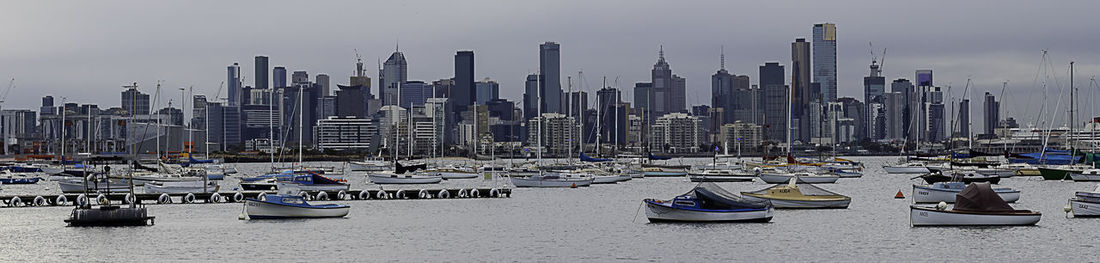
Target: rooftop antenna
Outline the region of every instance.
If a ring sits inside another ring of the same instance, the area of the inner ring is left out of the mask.
[[[663,44],[659,46],[659,60],[664,60]]]
[[[364,76],[364,72],[362,60],[360,55],[357,49],[353,49],[355,53],[357,61],[356,66],[356,76],[359,77]]]
[[[725,70],[724,64],[725,60],[724,51],[724,45],[721,46],[720,61],[720,69]]]

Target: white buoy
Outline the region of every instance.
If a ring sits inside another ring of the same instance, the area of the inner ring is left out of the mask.
[[[947,207],[947,203],[942,201],[938,203],[936,207],[939,210],[945,210]]]

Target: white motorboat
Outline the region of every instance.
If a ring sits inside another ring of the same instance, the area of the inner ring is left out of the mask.
[[[764,182],[772,184],[780,184],[789,182],[793,178],[797,178],[798,183],[819,184],[835,183],[840,177],[839,175],[819,174],[804,172],[787,173],[781,172],[767,172],[760,174],[759,178]]]
[[[1100,185],[1097,185],[1097,188],[1091,192],[1079,191],[1075,193],[1075,197],[1068,200],[1069,211],[1076,217],[1095,217],[1100,216]]]
[[[534,187],[541,188],[564,187],[583,187],[591,185],[593,182],[593,177],[581,174],[554,172],[548,172],[544,171],[526,176],[516,176],[521,173],[514,173],[510,178],[510,180],[515,187]]]
[[[468,179],[477,178],[478,174],[477,172],[465,169],[453,168],[440,168],[436,169],[430,169],[422,172],[427,175],[438,176],[444,179],[450,180],[453,179]]]
[[[646,206],[646,215],[650,222],[697,222],[701,223],[718,222],[766,222],[771,220],[775,209],[768,201],[751,201],[730,193],[713,183],[700,183],[692,191],[669,200],[646,199],[642,201]]]
[[[346,205],[334,204],[312,205],[306,202],[298,193],[301,189],[288,185],[279,184],[279,194],[267,194],[261,199],[257,199],[247,198],[244,205],[242,219],[272,219],[295,218],[320,218],[343,217],[349,213],[350,207]]]
[[[158,181],[148,182],[143,185],[144,193],[193,193],[216,192],[221,188],[216,181],[211,180],[206,183],[202,181],[168,181],[162,182]]]
[[[891,174],[921,174],[928,173],[931,171],[922,163],[911,162],[890,166],[882,166],[886,173]]]
[[[910,205],[910,218],[912,226],[1008,226],[1035,225],[1041,218],[1041,213],[1025,210],[1016,210],[1003,200],[993,190],[988,183],[971,183],[957,195],[953,209],[947,209],[948,205],[944,203],[934,206]]]
[[[123,193],[129,192],[129,184],[121,180],[109,179],[99,178],[101,179],[88,180],[87,185],[87,192],[100,192]],[[58,181],[59,187],[63,193],[78,193],[85,192],[85,189],[83,180],[78,178],[79,179],[65,180]]]
[[[956,199],[956,195],[966,187],[966,183],[960,182],[937,182],[930,186],[926,185],[913,185],[913,200],[917,203],[937,203],[939,202],[954,203]],[[992,189],[1006,202],[1016,202],[1020,197],[1020,191],[1009,188],[996,188]]]
[[[691,182],[736,182],[751,181],[756,178],[756,174],[750,171],[727,169],[708,169],[710,170],[694,171],[688,174]]]
[[[378,184],[431,184],[440,183],[443,178],[439,176],[422,174],[417,172],[410,172],[399,174],[389,171],[383,171],[381,172],[373,172],[368,174],[368,178],[371,183]]]
[[[1086,169],[1079,173],[1070,172],[1070,176],[1072,180],[1077,181],[1100,181],[1100,169]]]
[[[358,161],[354,161],[348,162],[348,167],[353,171],[383,171],[389,168],[392,164],[380,159],[369,159],[371,160]]]

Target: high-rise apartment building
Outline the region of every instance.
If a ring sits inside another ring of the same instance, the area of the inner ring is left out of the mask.
[[[776,141],[783,141],[787,140],[788,129],[787,125],[788,121],[788,111],[790,94],[789,87],[784,84],[784,66],[776,62],[768,62],[759,67],[760,85],[759,97],[760,101],[757,105],[762,105],[762,110],[761,123],[764,127],[767,140]],[[792,136],[797,133],[791,132]]]
[[[813,28],[813,82],[819,83],[821,92],[825,102],[834,102],[837,98],[837,60],[836,29],[835,24],[829,23],[815,24]]]
[[[791,94],[792,98],[791,113],[792,119],[791,123],[796,127],[791,127],[792,133],[800,140],[807,142],[812,136],[809,128],[811,122],[815,124],[819,122],[818,115],[810,115],[808,108],[812,102],[816,102],[820,103],[824,98],[823,93],[817,92],[811,92],[811,64],[810,43],[802,38],[798,38],[791,45],[792,69]],[[817,40],[815,26],[815,45]],[[814,73],[815,80],[818,76]]]
[[[227,67],[227,97],[229,106],[235,106],[240,105],[241,101],[242,86],[241,84],[240,67],[238,63],[234,63]]]
[[[383,105],[393,105],[398,104],[398,89],[401,84],[408,81],[407,68],[408,67],[406,59],[402,52],[396,51],[384,62],[379,74],[379,94]]]
[[[564,113],[564,102],[562,98],[563,92],[561,87],[560,68],[560,44],[553,42],[546,42],[540,45],[540,54],[539,59],[540,63],[539,70],[539,74],[541,78],[540,83],[541,90],[540,94],[542,97],[543,112],[547,112]]]
[[[269,74],[269,58],[266,56],[255,56],[255,67],[254,84],[254,88],[259,89],[265,89],[270,88],[268,84],[270,79]]]

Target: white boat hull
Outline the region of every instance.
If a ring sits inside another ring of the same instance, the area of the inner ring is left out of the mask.
[[[376,163],[352,162],[348,162],[348,168],[353,171],[382,171],[389,168],[390,164],[380,163]]]
[[[208,186],[201,181],[195,182],[175,182],[153,183],[147,183],[143,186],[144,190],[144,193],[194,193],[213,192],[217,192],[220,187],[216,182],[211,182]]]
[[[788,183],[792,177],[798,177],[798,182],[800,183],[819,184],[823,184],[834,183],[841,177],[834,175],[827,175],[805,176],[800,176],[780,174],[763,173],[758,177],[763,181],[767,183],[774,184],[779,184]]]
[[[88,182],[88,187],[87,191],[92,193],[97,192],[129,192],[129,183],[113,182],[108,186],[105,182],[100,182],[97,184],[92,182]],[[83,181],[81,180],[63,180],[58,182],[59,187],[63,193],[80,193],[85,191]]]
[[[265,219],[288,218],[318,218],[341,217],[346,216],[349,212],[350,207],[316,208],[299,207],[267,203],[253,200],[246,199],[244,206],[245,213],[252,219]]]
[[[452,172],[436,172],[432,173],[429,173],[433,175],[439,176],[444,179],[449,179],[447,180],[456,179],[470,179],[477,178],[479,174],[475,173]]]
[[[949,210],[937,210],[934,208],[919,208],[915,206],[910,206],[911,214],[911,224],[914,226],[1014,226],[1033,225],[1040,221],[1042,215],[1037,213],[1031,214],[995,214],[965,213],[953,212]]]
[[[1070,176],[1072,180],[1077,181],[1100,181],[1100,174],[1088,174],[1074,173],[1070,173]]]
[[[851,200],[809,201],[763,198],[747,195],[742,196],[747,200],[756,201],[770,201],[775,208],[790,209],[815,209],[846,208],[850,205]]]
[[[440,183],[443,178],[439,176],[415,175],[398,175],[386,173],[380,174],[368,174],[369,181],[375,184],[431,184]]]
[[[956,199],[956,196],[962,189],[955,191],[943,189],[937,189],[926,186],[913,185],[913,194],[914,202],[919,203],[937,203],[939,202],[954,203]],[[1021,195],[1020,191],[1007,189],[993,189],[1005,202],[1014,202],[1018,201]]]
[[[1074,199],[1070,199],[1069,203],[1071,207],[1071,211],[1075,217],[1096,217],[1100,216],[1100,203],[1096,202],[1090,202]]]
[[[884,166],[883,169],[889,174],[920,174],[929,173],[930,171],[927,167],[905,166]]]
[[[612,176],[607,175],[603,176],[593,176],[593,184],[614,184],[621,181],[623,179],[618,176]]]
[[[646,215],[650,222],[731,222],[744,221],[767,222],[772,218],[774,210],[772,207],[765,210],[744,211],[736,212],[708,212],[679,209],[658,205],[646,203]]]
[[[541,179],[537,176],[530,177],[511,177],[510,180],[515,187],[524,187],[547,188],[574,187],[580,187],[589,186],[593,183],[593,178],[581,179]]]

